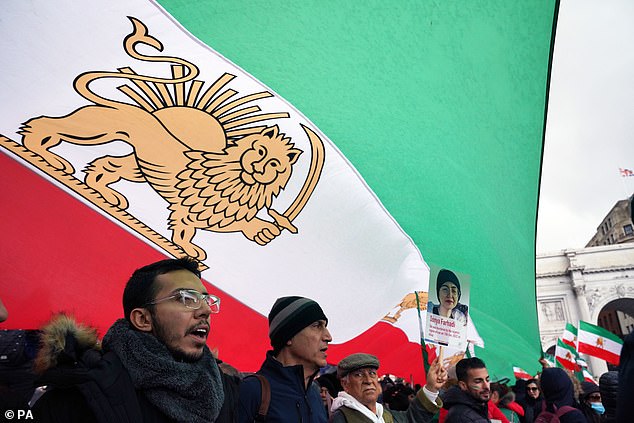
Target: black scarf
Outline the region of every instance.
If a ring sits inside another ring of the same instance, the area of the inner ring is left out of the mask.
[[[132,329],[131,325],[124,319],[119,319],[109,329],[103,340],[104,349],[111,350],[116,353],[129,373],[135,388],[142,391],[148,401],[170,418],[182,422],[213,422],[218,416],[224,401],[224,394],[221,375],[215,360],[205,345],[203,355],[198,361],[190,363],[175,361],[165,345],[152,335]]]

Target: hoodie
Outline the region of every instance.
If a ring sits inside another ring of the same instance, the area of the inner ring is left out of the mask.
[[[572,381],[569,375],[562,368],[545,368],[542,373],[540,380],[541,388],[543,394],[546,402],[546,410],[553,412],[564,406],[575,407],[574,389]],[[561,423],[587,423],[585,417],[581,411],[575,409],[559,417]]]

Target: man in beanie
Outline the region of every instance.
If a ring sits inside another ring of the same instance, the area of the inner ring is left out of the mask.
[[[266,422],[281,422],[300,421],[306,423],[327,423],[327,417],[317,386],[312,383],[320,368],[326,366],[326,361],[328,344],[332,339],[327,327],[328,320],[321,308],[315,301],[303,297],[293,296],[279,298],[273,306],[269,314],[269,336],[273,350],[267,352],[265,361],[257,373],[266,378],[270,387],[270,401],[266,416]],[[258,416],[262,398],[262,384],[257,378],[249,377],[240,386],[240,399],[239,422],[253,422]]]
[[[599,387],[596,383],[585,381],[581,382],[582,392],[579,397],[580,408],[589,423],[601,423],[605,422],[605,409],[602,403],[602,399]]]
[[[332,407],[333,414],[332,423],[364,423],[368,422],[383,423],[400,423],[429,422],[442,406],[442,402],[437,393],[447,379],[447,372],[439,362],[438,358],[431,364],[427,377],[426,385],[418,392],[405,411],[388,410],[381,404],[377,402],[381,389],[378,379],[379,360],[373,355],[363,353],[351,354],[338,363],[337,374],[345,392],[339,392],[338,397],[334,399]]]

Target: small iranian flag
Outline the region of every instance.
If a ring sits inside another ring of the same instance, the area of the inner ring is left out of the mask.
[[[572,347],[576,350],[577,348],[577,328],[573,325],[567,322],[562,336],[562,341],[566,344]]]
[[[528,372],[521,368],[513,365],[513,369],[514,375],[516,379],[520,379],[527,380],[532,378],[532,377]]]
[[[583,368],[587,368],[588,367],[588,363],[583,359],[579,357],[576,360],[577,364],[581,367]]]
[[[604,360],[610,363],[618,365],[623,342],[618,336],[603,328],[586,322],[580,321],[578,335],[578,351]]]
[[[550,354],[544,353],[544,359],[548,364],[551,367],[555,367],[555,358],[554,356]]]
[[[563,342],[561,339],[558,339],[555,352],[555,356],[556,362],[559,367],[562,367],[575,372],[579,371],[580,367],[576,362],[577,354],[576,350]]]
[[[583,379],[584,381],[591,382],[595,384],[596,384],[596,381],[595,381],[593,376],[586,368],[582,369]]]

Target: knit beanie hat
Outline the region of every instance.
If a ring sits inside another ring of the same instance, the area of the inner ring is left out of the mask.
[[[439,293],[440,289],[445,282],[450,282],[456,285],[458,289],[458,301],[461,296],[461,290],[460,283],[456,275],[452,271],[445,269],[443,269],[438,272],[436,288],[437,298],[440,299]]]
[[[328,320],[318,303],[310,299],[297,296],[290,296],[277,299],[270,312],[268,317],[269,325],[269,336],[273,350],[279,350],[296,334],[314,322],[320,320]]]
[[[592,382],[587,381],[583,381],[581,384],[582,388],[582,395],[584,399],[588,397],[589,395],[593,393],[600,392],[599,386],[596,384]]]

